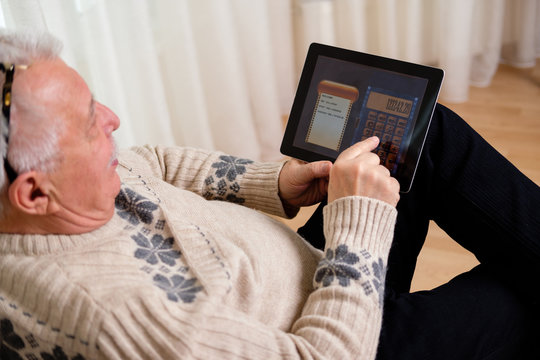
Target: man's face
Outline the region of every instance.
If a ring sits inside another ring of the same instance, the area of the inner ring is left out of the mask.
[[[49,175],[51,185],[51,195],[59,208],[58,216],[70,219],[88,220],[88,224],[108,221],[114,212],[114,199],[120,188],[120,181],[115,169],[117,165],[116,150],[112,134],[119,126],[119,120],[115,114],[105,106],[94,100],[85,82],[75,71],[60,60],[55,60],[36,64],[30,67],[21,77],[25,77],[25,91],[32,91],[34,100],[47,111],[47,119],[59,119],[63,124],[58,144],[61,154],[61,161],[56,170]]]

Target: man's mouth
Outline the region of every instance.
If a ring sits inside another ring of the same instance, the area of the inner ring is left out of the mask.
[[[118,165],[118,161],[117,157],[118,153],[118,148],[116,143],[113,138],[112,141],[112,149],[113,149],[109,162],[109,166],[111,167],[115,167]]]

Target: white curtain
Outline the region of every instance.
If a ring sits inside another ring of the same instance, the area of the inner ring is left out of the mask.
[[[536,58],[540,56],[540,0],[295,0],[294,22],[296,37],[297,67],[302,60],[300,55],[305,52],[310,42],[317,41],[388,57],[440,67],[446,71],[441,99],[450,102],[462,102],[467,100],[469,85],[488,86],[500,62],[506,62],[519,67],[534,67]]]
[[[64,42],[63,58],[85,78],[97,99],[117,113],[123,122],[116,136],[121,147],[144,143],[204,147],[256,159],[271,160],[279,158],[279,146],[282,134],[282,119],[289,112],[308,44],[314,41],[440,67],[447,71],[441,97],[445,101],[466,101],[470,85],[487,86],[501,60],[522,67],[533,66],[540,53],[540,0],[165,0],[0,0],[0,25],[10,28],[29,27],[48,30]]]

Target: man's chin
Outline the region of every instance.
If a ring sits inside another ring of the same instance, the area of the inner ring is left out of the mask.
[[[114,189],[113,194],[115,199],[118,194],[119,194],[121,187],[121,182],[120,177],[116,171],[114,173],[114,177],[112,181],[114,181]]]

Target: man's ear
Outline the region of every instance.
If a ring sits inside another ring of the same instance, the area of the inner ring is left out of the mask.
[[[8,188],[8,197],[13,207],[18,209],[23,212],[34,215],[44,215],[50,210],[51,200],[49,194],[50,183],[45,173],[30,171],[19,175]]]

